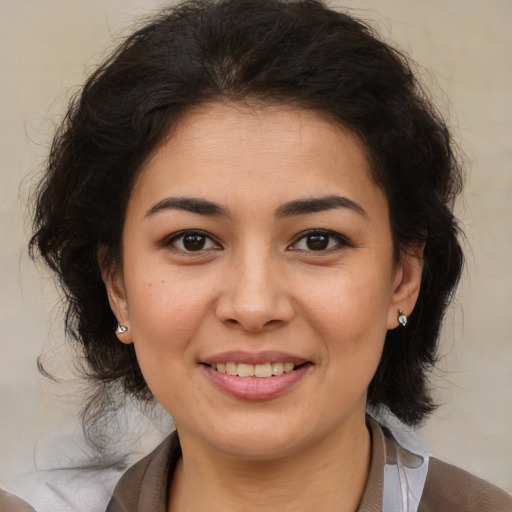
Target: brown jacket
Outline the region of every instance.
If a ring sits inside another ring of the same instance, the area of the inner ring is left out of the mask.
[[[430,457],[427,476],[417,511],[420,512],[512,512],[512,499],[508,494],[492,485],[460,469]],[[106,512],[166,512],[168,499],[167,494],[168,484],[181,453],[178,437],[173,433],[149,455],[137,463],[124,474],[116,487]],[[395,439],[386,438],[383,431],[375,421],[371,420],[369,424],[372,438],[372,451],[370,469],[366,487],[357,512],[381,512],[383,505],[384,468],[386,463],[386,450],[394,449]]]

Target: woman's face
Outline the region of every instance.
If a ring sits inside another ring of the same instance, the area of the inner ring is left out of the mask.
[[[347,430],[364,424],[366,391],[379,362],[387,329],[396,328],[398,308],[410,314],[418,292],[421,264],[413,255],[394,262],[387,201],[381,189],[372,181],[363,147],[351,133],[313,113],[285,107],[268,107],[255,110],[240,106],[212,103],[198,109],[187,116],[145,164],[129,200],[124,228],[122,273],[106,280],[113,309],[120,323],[130,327],[120,338],[124,343],[134,343],[141,369],[152,393],[175,419],[180,435],[200,445],[247,458],[263,458],[284,455],[346,434]]]

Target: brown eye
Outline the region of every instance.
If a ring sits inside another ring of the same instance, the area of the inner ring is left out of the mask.
[[[196,234],[191,234],[183,237],[183,247],[188,251],[197,251],[203,249],[205,245],[206,241],[206,237],[202,235]]]
[[[317,252],[326,251],[338,247],[351,246],[347,239],[341,235],[337,233],[329,231],[313,230],[303,234],[290,248],[292,250],[298,250],[312,252]]]
[[[174,236],[168,243],[178,249],[185,252],[198,252],[204,250],[220,248],[217,243],[212,240],[213,239],[204,232],[194,231],[187,231]]]
[[[309,250],[316,251],[324,250],[328,247],[330,239],[329,235],[324,233],[314,233],[316,234],[311,234],[306,237],[306,244]]]

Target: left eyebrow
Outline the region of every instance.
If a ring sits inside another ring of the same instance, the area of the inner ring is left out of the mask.
[[[284,204],[277,209],[275,214],[277,218],[281,218],[336,209],[349,209],[364,217],[368,217],[367,213],[361,205],[350,199],[345,197],[334,195],[321,197],[296,200]]]
[[[213,202],[198,198],[180,197],[169,197],[160,201],[153,206],[146,212],[145,217],[150,217],[160,212],[168,210],[180,210],[207,216],[229,216],[229,212],[221,206]]]

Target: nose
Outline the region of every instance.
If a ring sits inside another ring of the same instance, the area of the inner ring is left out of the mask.
[[[222,286],[222,291],[216,304],[216,314],[218,319],[228,326],[254,333],[276,328],[290,322],[294,315],[294,307],[285,278],[278,265],[271,256],[262,254],[258,255],[254,253],[231,262]]]

